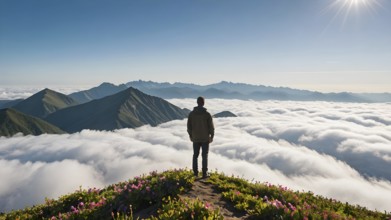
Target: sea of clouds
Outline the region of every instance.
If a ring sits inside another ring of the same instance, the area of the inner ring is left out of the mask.
[[[251,101],[212,99],[206,101],[206,106],[212,114],[227,110],[237,114],[237,118],[215,118],[216,136],[210,147],[209,162],[210,170],[216,169],[229,175],[233,174],[251,180],[283,185],[295,190],[312,191],[317,194],[383,211],[391,211],[391,103],[362,104],[350,103],[272,101]],[[74,191],[80,187],[102,187],[156,170],[161,171],[173,168],[191,168],[192,147],[186,131],[186,120],[176,120],[155,127],[145,126],[135,129],[122,129],[111,132],[85,130],[76,134],[55,135],[0,137],[0,211],[7,211],[43,202],[45,197],[52,198]],[[170,102],[181,107],[191,109],[196,104],[194,99],[171,99]]]
[[[46,88],[44,87],[31,87],[22,86],[18,87],[0,87],[0,100],[6,100],[23,99],[27,98],[44,89]],[[86,89],[89,87],[79,87],[81,86],[75,87],[53,86],[48,88],[64,94],[69,94],[75,92],[81,91]]]

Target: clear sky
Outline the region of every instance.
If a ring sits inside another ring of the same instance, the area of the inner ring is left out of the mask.
[[[122,83],[140,79],[161,82],[190,82],[198,84],[208,84],[218,82],[222,80],[276,86],[281,86],[322,91],[391,92],[391,1],[387,0],[179,0],[33,0],[0,0],[0,86],[8,87],[20,85],[31,86],[42,86],[63,85],[67,86],[96,85],[102,82]]]

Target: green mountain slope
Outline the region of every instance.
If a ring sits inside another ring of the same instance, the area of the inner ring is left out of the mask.
[[[171,120],[187,118],[188,112],[179,108],[160,98],[147,95],[136,89],[128,88],[128,89],[107,97],[101,99],[95,100],[79,105],[60,110],[48,116],[46,120],[55,125],[68,132],[76,132],[84,129],[103,130],[111,130],[123,128],[133,128],[148,124],[154,126]]]
[[[78,102],[71,98],[65,95],[49,89],[44,89],[12,107],[17,110],[26,114],[41,118],[43,118],[52,113],[60,109],[79,104]]]
[[[38,118],[30,116],[13,109],[0,109],[0,136],[11,136],[21,132],[25,135],[29,135],[30,134],[35,135],[39,135],[44,133],[57,134],[66,133],[57,127],[46,122]]]
[[[309,219],[391,219],[391,213],[368,210],[367,208],[341,202],[313,194],[312,192],[294,191],[282,186],[278,186],[266,183],[250,183],[243,179],[228,176],[215,172],[207,179],[196,179],[190,170],[172,170],[159,173],[155,172],[109,186],[103,189],[91,188],[87,190],[81,189],[71,194],[63,196],[56,200],[47,199],[45,204],[35,206],[21,210],[14,211],[0,215],[0,219],[106,219],[168,219],[278,219],[292,219],[296,220]]]

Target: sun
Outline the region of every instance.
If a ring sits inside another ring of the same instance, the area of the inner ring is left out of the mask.
[[[382,7],[382,6],[379,1],[381,0],[333,0],[327,8],[326,10],[336,9],[340,12],[345,11],[349,12],[354,8],[370,9],[373,10],[377,7],[379,6]]]
[[[375,0],[336,0],[338,1],[342,1],[342,6],[347,8],[352,9],[352,7],[361,8],[372,8],[379,3]]]
[[[366,9],[372,9],[377,5],[379,5],[379,2],[376,0],[335,0],[335,1],[333,4],[339,5],[339,7],[346,9],[349,11],[353,9],[354,6],[357,9],[361,8]]]
[[[367,4],[368,1],[366,0],[345,0],[348,4],[352,5],[359,6]]]
[[[380,8],[384,8],[380,2],[381,0],[332,0],[328,7],[323,10],[323,12],[330,12],[334,13],[334,17],[332,18],[331,23],[337,20],[341,20],[342,22],[342,26],[344,26],[348,20],[352,17],[363,17],[364,15],[368,15],[368,11],[370,13],[376,14],[377,9]]]

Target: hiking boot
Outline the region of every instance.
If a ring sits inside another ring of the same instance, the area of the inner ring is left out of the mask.
[[[203,173],[202,178],[205,179],[211,176],[207,173]]]

